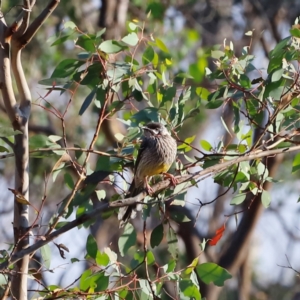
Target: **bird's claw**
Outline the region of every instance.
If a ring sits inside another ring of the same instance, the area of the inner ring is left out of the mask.
[[[149,195],[152,195],[154,192],[152,188],[148,183],[147,181],[146,186],[146,190]]]
[[[164,173],[165,176],[170,179],[172,185],[175,186],[178,184],[178,180],[171,174],[167,173]]]

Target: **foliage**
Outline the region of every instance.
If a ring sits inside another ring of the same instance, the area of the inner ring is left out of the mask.
[[[52,180],[63,177],[65,186],[72,190],[63,201],[58,201],[58,212],[51,220],[45,238],[71,224],[72,213],[76,212],[76,218],[83,221],[75,225],[89,227],[95,222],[95,218],[83,218],[93,213],[92,193],[96,190],[98,204],[102,204],[106,194],[105,188],[97,189],[96,184],[108,178],[111,185],[118,174],[123,175],[124,168],[136,157],[137,139],[141,136],[140,125],[152,121],[165,123],[179,142],[176,169],[179,185],[170,192],[168,179],[164,181],[165,186],[153,185],[158,196],[154,198],[149,197],[143,213],[142,244],[137,243],[137,231],[133,225],[127,224],[118,241],[118,253],[107,247],[100,250],[92,234],[87,237],[85,259],[94,267],[84,271],[73,287],[46,286],[38,291],[38,295],[45,298],[64,298],[89,296],[90,299],[108,299],[112,297],[123,299],[148,299],[167,298],[164,287],[168,282],[172,282],[180,299],[201,299],[200,279],[207,284],[212,283],[221,287],[231,276],[227,270],[212,262],[199,264],[198,256],[189,265],[179,262],[180,250],[175,224],[191,221],[183,212],[174,213],[169,210],[169,205],[183,206],[186,190],[208,176],[214,176],[214,181],[225,187],[227,192],[232,189],[235,193],[231,201],[231,205],[242,205],[249,194],[254,200],[257,196],[266,208],[270,205],[271,197],[264,183],[274,181],[268,170],[268,159],[275,155],[300,150],[295,137],[298,133],[298,112],[299,108],[298,87],[299,72],[294,65],[299,59],[299,29],[296,24],[291,31],[291,36],[281,41],[270,53],[270,60],[267,75],[253,66],[254,56],[250,54],[250,47],[244,47],[241,56],[237,57],[232,43],[222,49],[215,49],[210,53],[216,67],[213,71],[206,67],[206,75],[217,87],[211,92],[196,84],[201,80],[194,63],[188,67],[190,74],[174,71],[171,49],[159,38],[145,35],[143,22],[128,22],[128,33],[120,40],[103,40],[104,29],[94,34],[83,32],[71,21],[65,23],[61,35],[53,40],[52,46],[56,47],[67,42],[72,42],[78,51],[77,58],[67,58],[58,63],[50,77],[40,81],[48,90],[47,94],[39,100],[43,109],[61,120],[61,136],[51,135],[34,135],[30,140],[31,154],[42,161],[51,154],[56,160],[51,169]],[[200,110],[223,110],[228,108],[234,117],[231,125],[222,120],[224,128],[233,136],[233,142],[226,144],[222,141],[215,147],[212,141],[202,140],[196,146],[194,134],[182,140],[178,137],[180,130],[190,121],[194,121]],[[90,110],[97,119],[90,143],[87,147],[69,147],[68,133],[75,129],[66,125],[65,117],[79,92],[85,92],[86,96],[79,105],[78,119],[84,120]],[[118,135],[119,145],[110,151],[98,151],[94,148],[103,122],[118,113],[128,130],[126,136]],[[50,96],[56,92],[71,95],[63,114],[59,112]],[[108,207],[110,211],[99,209],[102,218],[114,218],[113,210],[123,205],[122,196],[111,197]],[[47,244],[40,249],[44,267],[50,268],[51,253]],[[159,222],[147,237],[147,217],[156,212]],[[4,127],[0,134],[7,138],[19,133]],[[300,160],[298,154],[293,161],[292,172],[299,171]],[[190,174],[188,168],[201,165],[201,171]],[[68,249],[63,245],[57,245],[62,256]],[[217,244],[221,240],[225,225],[220,236],[211,239]],[[160,251],[168,252],[162,261],[158,259]],[[199,257],[205,248],[205,242],[199,246]],[[91,153],[97,155],[97,161],[93,163]],[[70,176],[70,166],[75,170],[75,176]],[[93,175],[97,177],[97,181],[88,181]],[[39,217],[43,206],[37,209]],[[5,152],[6,148],[1,146],[0,151]],[[195,156],[193,150],[197,151],[200,156]],[[72,151],[77,151],[76,156],[72,155]]]

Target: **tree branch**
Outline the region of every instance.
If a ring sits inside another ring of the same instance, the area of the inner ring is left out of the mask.
[[[31,105],[31,94],[26,79],[21,62],[21,50],[18,46],[18,41],[13,38],[12,42],[11,57],[11,63],[16,82],[17,86],[20,96],[20,109],[22,113],[22,116],[26,118],[28,120],[30,115]]]
[[[6,111],[11,122],[15,130],[16,129],[19,117],[18,116],[18,109],[15,96],[13,90],[11,77],[10,66],[10,49],[9,41],[6,37],[7,26],[3,16],[0,20],[0,65],[2,69],[0,73],[0,87],[2,91],[3,99]]]
[[[30,19],[30,15],[33,7],[36,1],[37,0],[23,0],[23,4],[22,19],[23,20],[21,25],[19,29],[16,34],[16,37],[19,37],[23,35],[26,31],[28,27]]]
[[[52,13],[58,5],[60,2],[60,0],[52,0],[36,19],[31,23],[27,30],[22,37],[22,45],[24,46],[28,44],[34,36],[36,33],[46,20]]]
[[[70,222],[66,225],[48,235],[45,239],[37,241],[35,244],[27,248],[17,252],[12,255],[9,260],[1,264],[0,265],[0,270],[6,269],[9,265],[13,264],[20,260],[25,256],[30,254],[47,244],[62,234],[76,227],[93,218],[97,217],[97,215],[103,211],[109,208],[109,203],[104,203],[98,208],[89,213],[84,214],[79,217],[73,221]]]
[[[115,201],[110,203],[104,203],[98,208],[89,213],[84,214],[75,220],[70,222],[66,225],[55,231],[46,236],[44,240],[40,240],[33,245],[23,250],[19,251],[12,255],[10,259],[4,263],[0,264],[0,270],[6,269],[9,265],[14,263],[21,259],[26,255],[32,253],[62,234],[72,229],[97,216],[105,210],[110,209],[126,206],[138,203],[141,203],[143,199],[147,196],[147,192],[145,191],[134,197],[124,199]],[[201,178],[199,177],[212,173],[213,174],[216,170],[220,171],[220,167],[213,166],[202,171],[196,174],[184,175],[178,178],[178,183],[186,182],[192,179]],[[170,180],[168,179],[155,184],[152,188],[154,192],[159,192],[167,188],[170,184]],[[243,161],[245,161],[247,157],[240,157],[240,158],[230,161],[221,164],[223,169],[236,163]],[[284,151],[283,149],[277,149],[275,150],[264,151],[256,154],[255,158],[261,157],[265,156],[266,151],[270,156],[279,150]],[[254,155],[248,155],[247,160],[252,160]],[[292,148],[295,151],[300,149],[300,145]],[[257,202],[260,206],[261,205],[257,200],[253,205],[255,206]],[[290,152],[291,149],[287,148],[286,152]],[[224,257],[221,261],[223,262]]]

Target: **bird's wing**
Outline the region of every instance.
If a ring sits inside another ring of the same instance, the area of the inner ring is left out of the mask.
[[[139,149],[137,157],[134,168],[134,174],[136,174],[137,168],[140,162],[142,155],[142,154],[146,148],[146,144],[147,144],[146,138],[143,138]]]
[[[146,148],[147,143],[146,138],[143,138],[141,143],[140,146],[135,164],[134,169],[134,176],[136,175],[137,169],[141,160],[142,155]],[[136,187],[135,185],[135,181],[134,178],[129,188],[128,192],[127,197],[129,196],[130,197],[134,196],[143,190],[143,186],[139,187]]]

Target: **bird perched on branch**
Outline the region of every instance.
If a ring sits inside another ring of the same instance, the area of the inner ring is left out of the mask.
[[[134,176],[133,180],[131,184],[126,198],[135,197],[145,189],[150,194],[154,193],[148,182],[148,177],[159,174],[163,174],[170,178],[173,185],[176,185],[176,180],[173,175],[166,173],[169,169],[176,158],[177,146],[175,139],[170,134],[163,124],[156,122],[152,122],[143,127],[144,135],[138,154],[135,165]],[[137,210],[141,210],[142,206],[140,205],[134,204],[129,206],[120,208],[118,218],[120,221],[120,228],[124,226],[129,220],[135,218]]]

